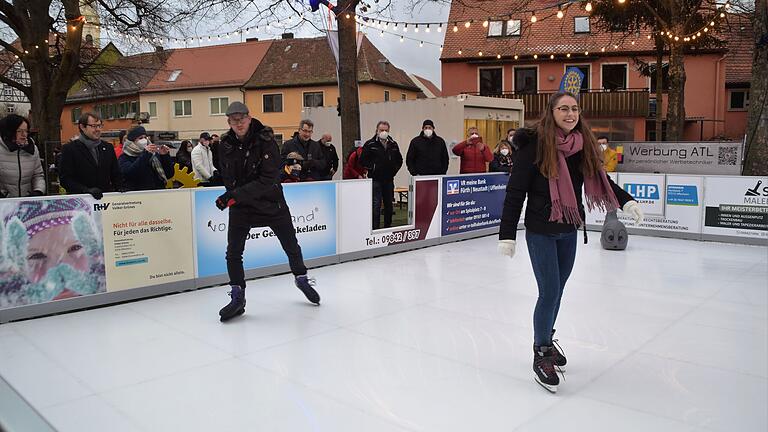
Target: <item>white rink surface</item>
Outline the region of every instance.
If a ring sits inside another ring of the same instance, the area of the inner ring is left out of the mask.
[[[556,327],[569,364],[557,396],[547,393],[532,380],[532,312],[537,293],[522,231],[514,261],[497,255],[494,236],[312,270],[324,303],[318,308],[307,303],[288,274],[249,282],[247,315],[224,325],[218,321],[217,310],[229,300],[224,286],[76,313],[0,325],[0,374],[59,431],[483,431],[768,431],[768,248],[632,236],[627,252],[602,251],[597,233],[590,233],[590,245],[581,244]]]

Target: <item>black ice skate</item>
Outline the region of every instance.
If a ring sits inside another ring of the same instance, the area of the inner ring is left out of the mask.
[[[246,300],[245,299],[244,289],[236,285],[232,285],[229,294],[231,298],[230,302],[220,310],[219,314],[221,323],[243,314],[245,311]]]
[[[534,352],[533,369],[535,373],[534,380],[549,392],[556,393],[559,382],[559,378],[556,371],[554,362],[555,358],[555,352],[553,346],[534,346]]]
[[[565,372],[565,367],[567,363],[567,360],[562,349],[559,344],[557,339],[554,338],[555,330],[554,328],[552,331],[552,340],[555,357],[554,363],[558,368],[559,372]]]
[[[320,303],[320,297],[314,288],[315,282],[315,278],[309,278],[305,275],[300,276],[296,276],[295,281],[296,286],[301,290],[309,301],[317,305],[321,304]]]

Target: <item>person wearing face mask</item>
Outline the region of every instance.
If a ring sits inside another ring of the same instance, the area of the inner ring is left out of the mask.
[[[644,215],[635,199],[607,176],[603,168],[597,141],[580,113],[577,98],[570,93],[560,92],[552,96],[539,123],[531,129],[518,129],[514,138],[520,149],[514,162],[507,187],[500,226],[498,252],[511,258],[515,255],[517,228],[524,202],[526,203],[525,220],[526,243],[538,288],[538,297],[533,315],[533,368],[535,381],[552,393],[556,392],[560,381],[555,368],[562,368],[568,363],[559,346],[555,346],[554,327],[560,308],[565,285],[574,265],[578,238],[577,227],[584,227],[585,213],[582,197],[586,197],[587,207],[610,211],[620,208],[632,216],[639,225]]]
[[[280,174],[280,179],[281,183],[288,183],[312,181],[314,180],[306,176],[306,173],[303,169],[304,158],[296,152],[292,152],[287,155],[283,162],[283,168]]]
[[[46,186],[43,169],[38,149],[33,141],[28,137],[29,131],[29,121],[25,118],[16,114],[10,114],[0,120],[0,198],[9,197],[39,196],[45,194]]]
[[[494,154],[494,158],[489,165],[490,172],[503,172],[509,175],[513,164],[513,153],[510,145],[507,140],[501,140],[497,145],[493,153]]]
[[[331,134],[325,132],[319,142],[323,151],[324,157],[326,161],[326,168],[323,173],[321,180],[332,180],[333,177],[338,170],[339,164],[339,157],[336,149],[333,143]]]
[[[175,158],[175,162],[179,165],[179,169],[187,168],[187,172],[192,173],[193,171],[192,166],[191,153],[194,147],[190,140],[183,140],[176,154]]]
[[[426,119],[423,123],[422,130],[420,134],[411,140],[406,157],[406,165],[408,170],[412,176],[423,175],[443,175],[447,172],[449,161],[449,157],[444,139],[438,136],[435,132],[435,127],[432,120]]]
[[[303,168],[307,177],[319,180],[325,179],[327,171],[328,164],[325,158],[325,153],[319,142],[312,140],[314,124],[311,120],[303,119],[300,122],[298,131],[294,134],[292,139],[284,143],[281,153],[281,157],[286,158],[289,153],[296,152],[300,154],[304,159]]]
[[[165,189],[167,180],[174,175],[173,162],[169,153],[170,149],[166,145],[159,146],[151,142],[147,136],[147,132],[143,126],[136,126],[128,132],[123,147],[123,152],[118,161],[122,173],[128,190],[148,190]]]
[[[483,141],[476,127],[469,127],[467,134],[469,138],[453,147],[452,151],[455,155],[459,156],[461,160],[460,171],[461,174],[470,173],[483,173],[487,172],[487,168],[486,164],[493,160],[493,156],[489,148]]]
[[[606,172],[615,172],[618,164],[618,154],[615,150],[610,147],[608,137],[602,135],[597,138],[597,142],[599,145],[602,152],[603,158],[603,162],[604,168]]]
[[[373,180],[372,189],[373,198],[372,207],[372,223],[373,229],[379,229],[382,204],[384,212],[384,228],[391,227],[394,195],[394,177],[403,165],[403,159],[398,145],[389,133],[390,127],[388,122],[383,120],[378,122],[375,135],[364,144],[360,157],[360,163],[368,169],[368,177]]]

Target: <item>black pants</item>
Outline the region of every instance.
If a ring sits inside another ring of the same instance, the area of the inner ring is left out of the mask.
[[[246,215],[230,212],[228,231],[228,242],[226,254],[227,269],[231,285],[236,285],[245,288],[245,277],[243,263],[243,254],[247,237],[251,228],[264,225],[250,223]],[[294,227],[291,220],[290,214],[286,213],[267,225],[275,234],[288,258],[291,271],[295,276],[305,275],[307,271],[303,259],[301,249],[297,241]]]
[[[383,202],[384,218],[384,227],[386,228],[391,227],[392,223],[394,188],[393,178],[389,180],[373,180],[372,185],[373,196],[372,211],[373,209],[372,225],[373,229],[380,229],[380,223],[381,207]]]

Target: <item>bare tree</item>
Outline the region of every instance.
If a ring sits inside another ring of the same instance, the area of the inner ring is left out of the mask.
[[[746,154],[743,175],[768,175],[768,108],[765,107],[768,103],[768,5],[765,0],[756,0],[753,18],[753,27],[755,35],[755,43],[752,67],[752,76],[750,88],[750,105],[748,113],[748,121],[746,135]]]

